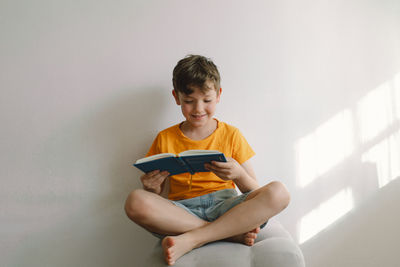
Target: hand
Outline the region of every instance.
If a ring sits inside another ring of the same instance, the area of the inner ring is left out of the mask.
[[[165,180],[169,175],[170,174],[166,171],[160,172],[159,170],[155,170],[155,171],[150,172],[143,175],[140,178],[143,185],[143,187],[146,191],[153,192],[157,194],[161,194],[162,190],[162,186]]]
[[[210,163],[206,163],[205,166],[206,169],[211,171],[219,177],[224,180],[235,180],[243,176],[244,172],[244,170],[242,167],[235,159],[231,158],[227,158],[227,162],[222,162],[212,161],[210,165]]]

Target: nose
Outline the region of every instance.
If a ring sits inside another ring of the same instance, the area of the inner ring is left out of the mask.
[[[203,109],[203,103],[202,105],[201,101],[197,101],[199,102],[196,102],[195,109],[196,112],[204,110]]]

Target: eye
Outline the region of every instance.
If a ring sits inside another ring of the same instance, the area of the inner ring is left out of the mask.
[[[206,103],[208,103],[212,101],[213,100],[207,100],[209,99],[203,101]]]
[[[184,103],[189,104],[193,102],[192,100],[184,100]]]

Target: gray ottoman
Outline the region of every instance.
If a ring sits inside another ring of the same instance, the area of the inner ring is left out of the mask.
[[[272,219],[268,223],[266,227],[260,232],[256,241],[255,245],[251,247],[241,244],[220,241],[208,244],[192,251],[180,258],[174,266],[181,267],[222,267],[220,266],[239,267],[301,267],[305,266],[303,255],[298,245],[293,240],[289,234],[278,221]],[[163,266],[167,266],[163,259],[163,254],[160,242],[158,242],[146,261],[146,266],[152,267]]]

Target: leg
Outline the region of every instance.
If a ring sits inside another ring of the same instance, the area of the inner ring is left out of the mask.
[[[187,232],[181,235],[174,237],[167,237],[163,239],[162,244],[164,250],[166,262],[170,265],[174,264],[177,259],[186,253],[193,249],[201,246],[207,243],[231,237],[239,234],[248,232],[256,228],[263,223],[283,210],[288,205],[290,198],[289,194],[286,188],[282,183],[277,182],[273,182],[251,193],[244,202],[236,206],[230,210],[213,222]]]
[[[204,221],[181,208],[176,206],[167,200],[156,194],[140,189],[132,191],[125,202],[125,210],[128,217],[133,221],[147,230],[164,235],[178,235],[205,225],[209,222]]]

